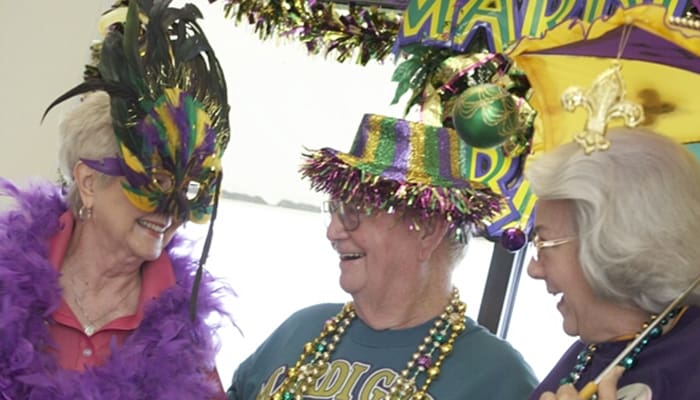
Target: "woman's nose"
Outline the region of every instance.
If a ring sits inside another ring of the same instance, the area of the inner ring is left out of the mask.
[[[527,271],[528,274],[531,278],[536,279],[543,279],[544,277],[543,269],[539,262],[540,261],[537,261],[533,258],[531,258],[528,264]]]

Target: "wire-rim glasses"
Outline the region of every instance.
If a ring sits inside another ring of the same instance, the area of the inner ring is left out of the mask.
[[[361,210],[359,205],[349,203],[345,203],[339,200],[327,200],[322,203],[321,211],[326,229],[330,225],[333,214],[339,218],[345,230],[349,232],[355,230],[359,227]]]
[[[543,240],[536,234],[530,243],[529,242],[530,252],[534,261],[539,261],[539,253],[541,249],[556,247],[573,241],[577,238],[573,236],[549,240]]]

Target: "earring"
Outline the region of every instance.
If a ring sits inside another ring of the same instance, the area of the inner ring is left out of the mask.
[[[78,219],[82,221],[84,221],[91,218],[92,216],[92,209],[91,207],[87,207],[84,205],[79,209],[78,214]]]

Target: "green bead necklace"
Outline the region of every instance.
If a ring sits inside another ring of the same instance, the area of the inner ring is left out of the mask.
[[[623,367],[629,369],[636,365],[638,356],[649,343],[650,341],[659,337],[663,334],[663,327],[667,325],[676,317],[682,313],[683,308],[676,308],[665,315],[659,325],[653,328],[645,338],[643,338],[630,354],[623,358],[618,365]],[[561,385],[568,384],[575,384],[590,364],[594,354],[597,349],[597,344],[590,344],[578,354],[576,363],[571,371],[560,382]],[[648,321],[643,324],[641,329],[635,336],[635,337],[645,330],[658,316],[652,315]]]
[[[460,300],[458,290],[453,288],[452,298],[421,343],[389,390],[388,400],[418,400],[425,399],[429,385],[437,379],[444,360],[451,353],[456,339],[465,329],[466,304]],[[345,304],[340,312],[325,323],[319,335],[310,342],[306,343],[300,356],[296,363],[286,371],[284,380],[280,386],[271,396],[270,400],[301,400],[311,385],[328,370],[330,357],[349,326],[356,317],[353,302]],[[421,374],[425,376],[423,384],[419,390],[415,383]]]

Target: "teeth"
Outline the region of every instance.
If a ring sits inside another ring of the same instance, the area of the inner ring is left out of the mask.
[[[349,253],[345,254],[341,254],[340,256],[341,260],[353,260],[361,258],[363,255],[360,253]]]
[[[138,221],[137,221],[139,225],[146,228],[159,233],[164,233],[166,230],[166,228],[158,224],[148,221],[139,219]]]

